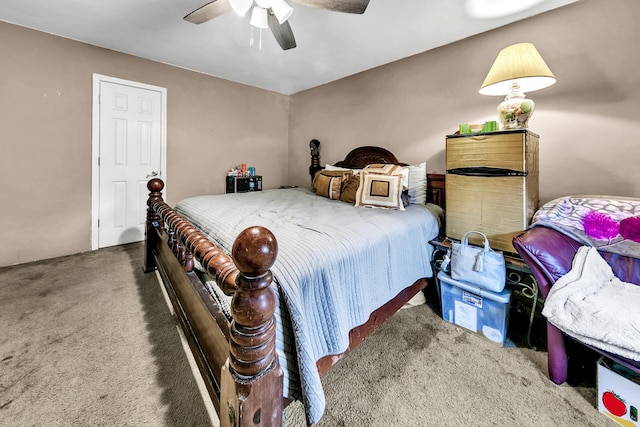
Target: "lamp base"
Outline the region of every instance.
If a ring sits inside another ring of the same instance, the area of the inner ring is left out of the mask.
[[[528,127],[528,122],[534,111],[535,103],[530,99],[526,99],[524,94],[520,93],[515,94],[511,93],[505,97],[504,101],[501,102],[497,108],[497,115],[503,129],[522,129]]]

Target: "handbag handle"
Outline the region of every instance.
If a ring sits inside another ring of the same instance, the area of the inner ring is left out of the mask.
[[[491,247],[490,247],[488,239],[484,233],[477,231],[469,231],[464,234],[463,238],[462,243],[464,246],[468,246],[468,239],[469,235],[474,234],[476,234],[482,236],[484,243],[484,251],[492,251]]]

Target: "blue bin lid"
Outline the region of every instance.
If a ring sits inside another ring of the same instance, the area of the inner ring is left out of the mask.
[[[510,302],[511,290],[506,288],[501,292],[498,293],[489,291],[485,289],[451,278],[447,273],[440,271],[437,275],[438,280],[465,290],[474,294],[497,302],[506,304]]]

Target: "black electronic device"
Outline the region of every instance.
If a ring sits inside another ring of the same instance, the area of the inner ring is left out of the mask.
[[[262,191],[262,176],[246,176],[242,177],[232,176],[226,176],[226,193],[239,193],[255,191]]]

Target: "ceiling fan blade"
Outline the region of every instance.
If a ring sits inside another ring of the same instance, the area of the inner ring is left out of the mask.
[[[183,18],[185,20],[195,24],[200,24],[223,14],[231,8],[229,0],[214,0],[210,2],[190,13]]]
[[[307,6],[340,12],[358,14],[363,14],[368,6],[369,0],[292,0],[295,2]]]
[[[287,20],[282,24],[279,23],[278,20],[269,8],[268,19],[268,24],[275,38],[283,50],[286,50],[297,47],[296,42],[290,25]]]

